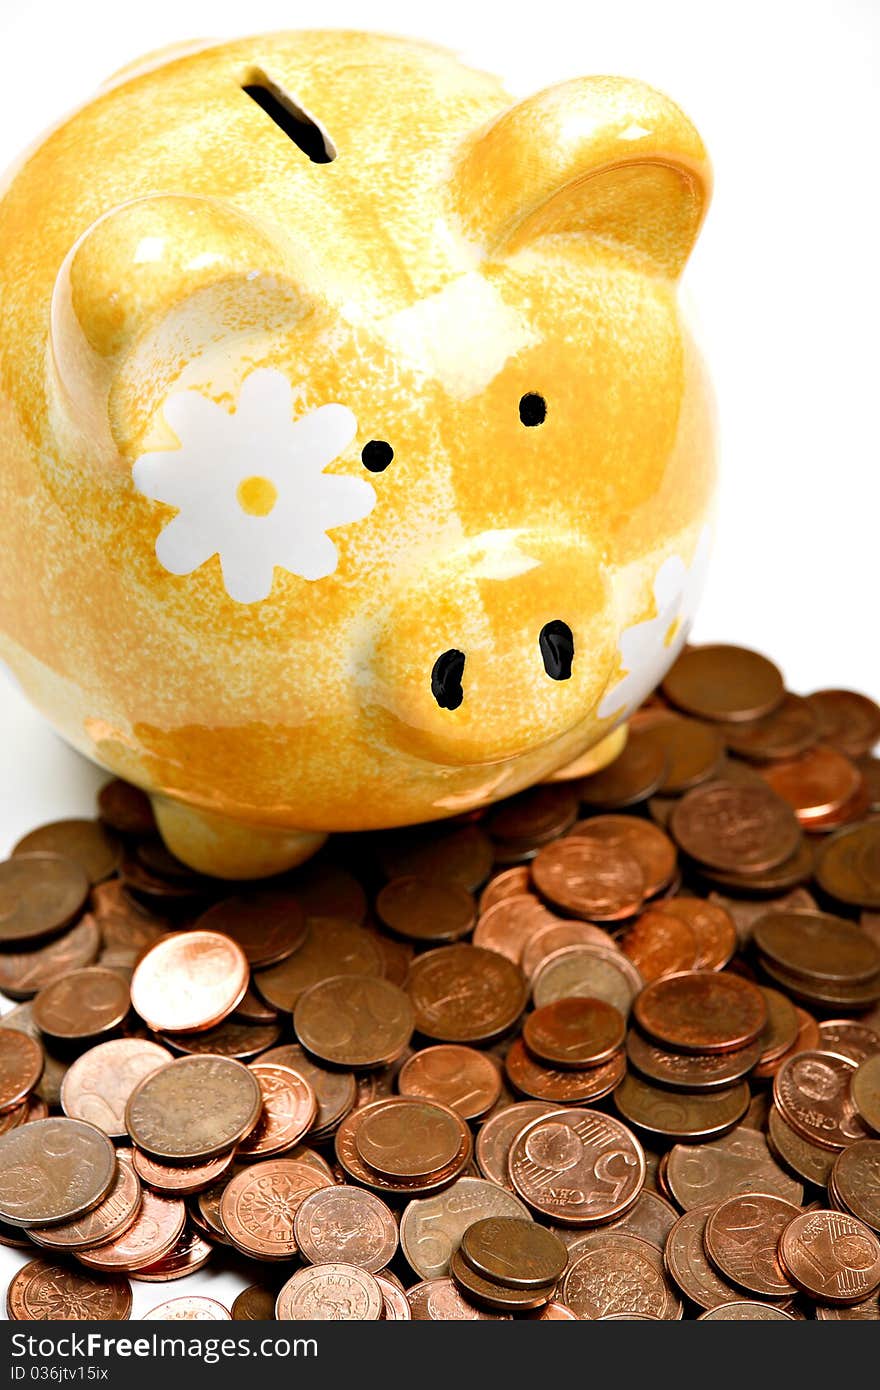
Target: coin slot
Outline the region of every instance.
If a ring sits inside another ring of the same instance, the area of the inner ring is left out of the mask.
[[[450,649],[437,658],[432,671],[431,682],[432,693],[440,708],[454,710],[461,705],[463,698],[462,679],[465,662],[465,654],[455,649]]]
[[[567,680],[571,677],[574,652],[574,642],[571,630],[567,624],[560,620],[553,620],[544,625],[539,636],[539,643],[545,670],[552,679],[559,681]]]
[[[284,133],[315,164],[326,164],[335,160],[337,152],[332,140],[317,120],[288,93],[259,70],[252,70],[242,84],[242,91],[257,104]]]

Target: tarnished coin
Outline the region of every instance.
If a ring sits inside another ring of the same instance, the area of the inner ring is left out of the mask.
[[[633,964],[646,983],[669,975],[696,968],[698,955],[696,935],[689,923],[680,917],[658,909],[649,909],[640,915],[624,936],[621,943],[622,952]]]
[[[748,1300],[735,1300],[716,1306],[701,1314],[697,1320],[731,1321],[794,1320],[791,1315],[779,1307]]]
[[[127,1280],[96,1277],[49,1259],[40,1258],[31,1261],[16,1271],[7,1290],[7,1316],[13,1320],[38,1321],[52,1320],[71,1321],[91,1321],[126,1320],[130,1315],[132,1300],[131,1288]]]
[[[395,833],[382,841],[378,851],[381,866],[389,879],[413,875],[444,881],[454,881],[472,892],[480,888],[492,871],[494,860],[493,843],[481,827],[474,823],[456,827],[436,826]]]
[[[249,1286],[236,1297],[232,1304],[231,1311],[233,1320],[250,1320],[265,1321],[274,1320],[276,1295],[275,1289],[261,1284],[254,1284]]]
[[[397,1086],[401,1095],[437,1101],[455,1110],[466,1119],[471,1120],[486,1114],[498,1100],[501,1092],[501,1074],[491,1057],[472,1048],[455,1044],[441,1044],[417,1051],[405,1062],[398,1073]]]
[[[782,676],[777,667],[761,654],[748,649],[729,645],[714,644],[685,648],[663,680],[663,692],[671,702],[689,713],[713,720],[743,721],[759,718],[779,706],[785,694]]]
[[[14,1007],[0,1017],[0,1030],[10,1030],[25,1034],[40,1045],[43,1052],[44,1064],[42,1073],[33,1094],[47,1105],[56,1108],[60,1105],[60,1090],[62,1081],[68,1066],[68,1059],[57,1055],[48,1047],[33,1019],[31,1003],[27,1002]],[[0,1132],[3,1132],[3,1123],[7,1117],[0,1114]]]
[[[406,1290],[413,1320],[505,1320],[510,1318],[510,1314],[494,1312],[480,1307],[469,1300],[449,1277],[440,1277],[426,1280]]]
[[[773,1097],[783,1116],[795,1131],[810,1142],[825,1148],[836,1150],[868,1135],[858,1115],[850,1093],[850,1083],[858,1068],[848,1059],[829,1052],[804,1051],[783,1062],[773,1081]]]
[[[615,1105],[624,1119],[650,1134],[679,1140],[712,1138],[732,1128],[742,1120],[749,1106],[750,1092],[746,1081],[727,1087],[693,1093],[677,1092],[654,1085],[633,1073],[628,1073],[614,1092]]]
[[[116,1156],[109,1139],[92,1125],[66,1118],[46,1118],[19,1127],[0,1136],[0,1219],[16,1226],[45,1226],[73,1221],[84,1215],[105,1198],[115,1180]]]
[[[117,867],[120,856],[119,843],[100,821],[85,819],[69,819],[42,825],[20,839],[12,851],[13,855],[50,854],[61,856],[81,866],[93,884],[109,877]]]
[[[588,1110],[571,1109],[552,1112],[529,1123],[513,1142],[509,1158],[509,1171],[514,1188],[532,1209],[560,1224],[584,1226],[600,1224],[622,1214],[636,1201],[645,1179],[645,1157],[640,1143],[627,1127],[612,1117]]]
[[[739,785],[718,781],[696,788],[686,794],[673,810],[669,823],[671,832],[681,849],[699,863],[712,868],[744,874],[770,869],[782,863],[796,852],[802,833],[797,820],[790,807],[765,785]]]
[[[714,1265],[728,1278],[741,1287],[765,1297],[785,1297],[795,1290],[780,1265],[776,1250],[784,1228],[800,1213],[797,1207],[775,1196],[754,1192],[734,1196],[721,1203],[707,1218],[704,1236],[706,1250]]]
[[[43,1051],[39,1043],[25,1033],[7,1028],[0,1030],[0,1112],[7,1112],[22,1103],[36,1086],[42,1074],[44,1063]]]
[[[610,1059],[619,1051],[625,1035],[624,1017],[615,1007],[598,998],[572,997],[544,1005],[527,1016],[523,1029],[523,1040],[531,1053],[547,1065],[564,1068],[579,1068],[597,1065]]]
[[[315,984],[301,994],[294,1009],[294,1027],[299,1040],[318,1060],[348,1068],[374,1067],[389,1062],[401,1053],[410,1041],[414,1025],[413,1007],[407,994],[389,981],[369,976],[340,975]]]
[[[711,1053],[745,1047],[759,1036],[767,1021],[767,1007],[759,989],[739,976],[725,973],[693,971],[655,981],[646,987],[634,1002],[634,1013],[639,1026],[656,1041],[674,1050]]]
[[[730,1085],[748,1075],[757,1062],[761,1053],[760,1039],[744,1048],[723,1053],[703,1054],[670,1052],[655,1046],[632,1027],[628,1033],[626,1043],[627,1056],[632,1066],[646,1078],[667,1087],[692,1091],[712,1090]]]
[[[645,800],[657,791],[663,780],[667,767],[667,756],[661,745],[632,730],[622,751],[615,760],[599,771],[581,779],[576,786],[583,805],[598,809],[607,810],[624,809]]]
[[[753,931],[753,942],[763,955],[784,969],[821,982],[832,981],[859,983],[870,979],[880,971],[880,947],[858,926],[841,918],[818,912],[773,912],[758,920]]]
[[[505,1072],[513,1088],[521,1094],[538,1100],[551,1101],[558,1105],[596,1101],[609,1094],[625,1075],[626,1061],[622,1050],[600,1065],[582,1069],[549,1067],[532,1057],[527,1050],[521,1038],[517,1038],[510,1047],[505,1058]]]
[[[756,1044],[760,1049],[760,1062],[765,1065],[775,1062],[785,1056],[796,1043],[800,1029],[800,1023],[796,1009],[789,999],[777,990],[763,986],[759,986],[767,1007],[768,1015],[767,1022]]]
[[[402,1099],[367,1108],[370,1112],[363,1116],[356,1138],[356,1146],[363,1161],[380,1173],[392,1178],[424,1177],[441,1169],[453,1160],[460,1146],[461,1126],[459,1119],[451,1109],[433,1102]]]
[[[868,909],[880,909],[880,820],[874,819],[841,831],[831,837],[819,852],[816,863],[816,878],[823,890],[839,901]]]
[[[173,934],[162,939],[143,956],[135,969],[131,983],[131,1001],[136,1011],[153,1030],[168,1032],[189,1032],[210,1028],[231,1013],[245,993],[249,977],[249,967],[243,950],[229,938],[215,932],[189,931]]]
[[[861,1140],[849,1146],[838,1154],[834,1162],[829,1187],[836,1204],[845,1207],[849,1212],[874,1230],[875,1234],[880,1234],[880,1140]]]
[[[116,1029],[125,1019],[130,1007],[129,987],[125,979],[116,972],[97,966],[91,966],[65,975],[46,986],[37,995],[33,1004],[34,1019],[40,1029],[50,1037],[68,1042],[99,1037]]]
[[[577,1242],[576,1255],[563,1279],[561,1289],[563,1302],[579,1314],[582,1306],[589,1317],[597,1316],[604,1318],[617,1314],[640,1315],[673,1320],[682,1317],[682,1306],[666,1273],[660,1252],[649,1243],[629,1234],[597,1230]]]
[[[604,1000],[627,1018],[633,1000],[642,988],[643,982],[635,966],[619,951],[610,946],[605,948],[586,945],[562,948],[547,957],[538,967],[532,980],[532,996],[536,1009],[569,997],[588,997]]]
[[[632,916],[641,906],[646,891],[644,874],[640,863],[628,849],[592,838],[575,836],[554,842],[539,851],[532,865],[533,880],[538,890],[548,901],[570,915],[596,921],[612,921]]]
[[[880,1054],[875,1054],[860,1063],[851,1079],[850,1086],[852,1099],[859,1116],[866,1126],[875,1134],[880,1133]]]
[[[536,786],[493,805],[482,824],[495,843],[499,858],[519,856],[532,852],[543,844],[564,834],[575,820],[578,808],[578,796],[568,781]]]
[[[297,1252],[297,1245],[294,1233],[294,1220],[299,1206],[309,1194],[320,1188],[333,1185],[331,1181],[313,1167],[288,1158],[266,1160],[249,1166],[236,1174],[224,1188],[219,1204],[219,1213],[224,1231],[235,1246],[245,1254],[265,1260],[289,1259]]]
[[[292,1012],[301,994],[312,985],[339,975],[383,975],[382,953],[373,935],[361,926],[348,920],[335,920],[331,918],[312,918],[305,939],[292,955],[274,966],[254,972],[254,983],[259,993],[272,1005],[283,1012]]]
[[[858,692],[836,689],[819,690],[807,697],[807,703],[817,719],[821,739],[849,756],[856,757],[869,752],[880,737],[880,709],[874,700]]]
[[[158,1033],[157,1037],[178,1054],[193,1055],[208,1053],[233,1058],[240,1061],[250,1061],[278,1042],[282,1032],[281,1024],[277,1019],[267,1023],[253,1023],[241,1020],[235,1013],[211,1028],[191,1033]]]
[[[807,700],[787,692],[782,702],[770,713],[754,720],[724,723],[721,730],[729,751],[755,762],[773,761],[794,758],[815,744],[819,737],[819,723]]]
[[[141,1190],[139,1181],[130,1162],[117,1160],[114,1182],[103,1200],[89,1212],[74,1221],[43,1228],[30,1228],[29,1233],[36,1244],[61,1251],[76,1251],[104,1243],[119,1236],[133,1224],[141,1205]]]
[[[459,1247],[463,1233],[473,1222],[491,1216],[519,1218],[528,1218],[528,1210],[520,1200],[505,1189],[478,1178],[462,1177],[442,1192],[432,1197],[420,1197],[410,1202],[404,1210],[400,1225],[400,1240],[404,1255],[415,1273],[424,1279],[437,1278],[447,1273],[452,1255]]]
[[[89,1049],[73,1062],[64,1077],[61,1087],[61,1103],[66,1115],[95,1125],[110,1137],[117,1138],[125,1135],[125,1108],[132,1090],[147,1076],[173,1059],[167,1049],[147,1040],[133,1038],[111,1040]]]
[[[413,1005],[416,1029],[426,1037],[443,1042],[484,1042],[502,1034],[515,1023],[525,1006],[527,995],[526,982],[520,969],[497,952],[460,944],[428,951],[414,959],[407,983],[407,990]]]
[[[376,898],[375,909],[380,920],[392,931],[403,937],[419,942],[446,943],[457,941],[474,929],[476,912],[472,893],[455,882],[415,876],[393,879],[384,886]]]
[[[709,1262],[704,1245],[704,1233],[708,1218],[716,1209],[714,1202],[689,1209],[677,1220],[670,1231],[664,1250],[664,1261],[667,1271],[686,1298],[704,1310],[718,1308],[737,1298],[738,1289],[724,1281]]]
[[[165,1196],[185,1196],[201,1192],[215,1183],[231,1168],[236,1151],[231,1151],[197,1164],[177,1165],[163,1163],[133,1147],[131,1151],[132,1166],[142,1182]]]
[[[650,898],[669,885],[674,875],[676,866],[675,846],[667,834],[649,821],[638,816],[624,815],[601,815],[578,821],[569,832],[570,837],[586,838],[606,846],[609,851],[625,851],[636,859],[642,871],[644,895]]]
[[[298,1271],[285,1283],[277,1297],[275,1315],[278,1320],[380,1320],[383,1312],[383,1298],[382,1291],[373,1275],[367,1270],[343,1263],[329,1263],[309,1267]]]
[[[516,865],[493,875],[480,894],[478,905],[478,911],[480,915],[487,913],[491,907],[503,899],[512,896],[521,896],[529,893],[531,886],[531,877],[528,865]]]
[[[289,1068],[298,1073],[312,1088],[316,1096],[317,1110],[312,1126],[312,1132],[315,1136],[331,1132],[339,1122],[352,1108],[356,1102],[357,1086],[353,1072],[346,1070],[330,1070],[321,1066],[308,1056],[298,1044],[289,1044],[269,1050],[261,1056],[260,1061],[266,1064],[278,1064]]]
[[[228,898],[215,904],[199,917],[195,929],[221,934],[232,938],[243,951],[250,966],[255,969],[268,967],[292,955],[303,942],[307,929],[306,917],[299,899],[294,893],[277,890],[255,890]]]
[[[851,1320],[880,1321],[880,1296],[874,1294],[868,1299],[858,1304],[845,1306],[841,1305],[815,1305],[815,1316],[817,1320]]]
[[[397,1223],[388,1206],[374,1194],[354,1186],[340,1185],[313,1191],[298,1207],[294,1220],[294,1236],[302,1255],[313,1264],[344,1263],[357,1266],[375,1273],[390,1263],[397,1251],[398,1241]]]
[[[147,1153],[161,1160],[199,1161],[228,1150],[250,1133],[259,1118],[263,1097],[257,1078],[242,1063],[222,1057],[198,1056],[181,1058],[150,1074],[134,1088],[126,1106],[125,1123],[133,1142]]]
[[[669,710],[642,710],[631,722],[631,733],[642,734],[662,750],[667,760],[667,768],[659,789],[663,793],[674,795],[681,793],[716,775],[724,757],[725,747],[721,734],[716,727],[701,721],[676,715]]]
[[[847,1057],[858,1065],[869,1057],[880,1052],[880,1033],[861,1022],[847,1019],[822,1020],[818,1026],[818,1039],[817,1046],[822,1050],[826,1050]]]
[[[28,999],[56,979],[73,970],[90,965],[96,960],[101,946],[101,934],[94,916],[88,913],[73,927],[47,944],[32,950],[15,952],[3,951],[0,955],[0,989],[14,999]]]
[[[543,962],[558,951],[571,946],[592,945],[607,950],[614,944],[604,928],[585,922],[551,918],[549,923],[538,927],[525,943],[519,962],[527,978],[531,980]]]
[[[770,1108],[768,1119],[768,1146],[784,1165],[805,1181],[823,1187],[827,1186],[835,1157],[835,1151],[823,1148],[805,1139],[787,1123],[775,1105]]]
[[[783,1229],[779,1242],[779,1258],[786,1272],[797,1286],[818,1302],[835,1305],[856,1304],[870,1298],[880,1287],[880,1240],[864,1223],[849,1214],[830,1210],[811,1210],[798,1215]]]
[[[112,829],[124,835],[141,836],[151,836],[157,833],[155,819],[148,796],[139,788],[119,778],[113,778],[98,791],[98,809],[101,820]]]
[[[520,1312],[543,1306],[552,1297],[556,1287],[555,1281],[539,1288],[522,1288],[487,1279],[479,1273],[464,1259],[459,1249],[453,1255],[450,1261],[450,1273],[454,1281],[467,1297],[476,1303],[501,1311]]]
[[[262,1094],[262,1110],[256,1126],[242,1141],[237,1150],[240,1159],[264,1158],[288,1153],[295,1146],[311,1126],[317,1111],[317,1100],[311,1085],[296,1071],[276,1063],[260,1061],[252,1064],[250,1069],[258,1080]]]
[[[560,1101],[521,1101],[496,1111],[485,1120],[478,1130],[475,1147],[475,1155],[480,1171],[494,1184],[504,1187],[510,1187],[508,1160],[510,1148],[514,1140],[527,1123],[558,1108]]]
[[[231,1313],[217,1300],[201,1295],[187,1295],[162,1302],[144,1315],[143,1320],[199,1320],[222,1321],[231,1319]]]
[[[38,942],[60,931],[74,921],[84,907],[89,891],[89,878],[80,864],[56,854],[44,853],[21,854],[0,863],[0,945],[27,945]]]
[[[742,1125],[728,1134],[706,1144],[677,1144],[669,1150],[665,1178],[670,1195],[685,1212],[706,1203],[717,1204],[734,1195],[741,1195],[758,1189],[798,1205],[803,1201],[804,1187],[787,1174],[773,1158],[763,1135]]]
[[[186,1217],[186,1209],[183,1200],[160,1196],[144,1187],[141,1203],[134,1221],[120,1235],[102,1244],[77,1251],[77,1259],[88,1267],[108,1272],[131,1272],[155,1263],[172,1250],[183,1230]]]
[[[473,945],[498,952],[516,964],[524,964],[522,956],[534,937],[547,928],[565,924],[545,907],[532,892],[524,892],[518,895],[505,897],[496,902],[479,917],[473,936]]]
[[[492,1216],[481,1218],[464,1229],[460,1245],[461,1257],[481,1278],[517,1289],[542,1290],[549,1285],[555,1285],[562,1276],[568,1263],[567,1248],[557,1236],[531,1219]]]

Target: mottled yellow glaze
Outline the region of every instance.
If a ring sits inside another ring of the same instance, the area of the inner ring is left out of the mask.
[[[168,845],[195,866],[227,876],[267,874],[311,854],[325,832],[403,824],[470,810],[571,765],[624,721],[638,682],[657,680],[684,640],[698,582],[714,488],[714,419],[706,373],[679,309],[677,283],[707,208],[711,175],[700,137],[672,101],[634,80],[583,77],[513,104],[497,82],[427,44],[339,31],[288,33],[169,51],[122,71],[29,153],[0,186],[0,650],[30,698],[75,747],[153,793]],[[289,505],[314,505],[328,482],[344,500],[302,563],[269,544],[304,439],[331,418],[336,443]],[[143,481],[152,467],[199,479],[196,524],[227,506],[235,535],[184,572],[168,528],[177,512]],[[315,164],[242,89],[268,84],[319,125],[336,159]],[[570,680],[549,678],[537,637],[549,620],[569,624],[576,648]],[[431,693],[432,664],[449,648],[466,653],[461,705],[442,710]],[[257,420],[241,476],[227,477],[234,430]],[[369,440],[388,441],[395,454],[385,472],[367,472],[360,451]],[[547,401],[543,424],[524,427],[518,403],[529,392]],[[282,419],[281,433],[263,439],[260,390]],[[199,422],[201,454],[174,425],[183,411]]]

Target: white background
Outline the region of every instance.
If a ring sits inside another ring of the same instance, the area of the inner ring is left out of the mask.
[[[186,38],[301,27],[364,27],[432,39],[453,48],[472,64],[501,74],[515,97],[578,74],[617,73],[639,77],[665,90],[683,106],[702,132],[716,167],[716,200],[684,279],[719,399],[723,473],[715,560],[694,637],[738,641],[764,650],[781,664],[793,690],[844,684],[880,695],[877,599],[880,564],[880,458],[878,454],[878,325],[880,318],[878,151],[880,132],[880,6],[873,0],[549,0],[527,5],[507,1],[326,0],[310,7],[287,0],[150,0],[143,7],[105,0],[0,0],[0,168],[115,69],[147,50]],[[10,686],[0,682],[0,855],[33,823],[91,809],[102,777],[56,739]],[[198,1275],[184,1285],[138,1286],[136,1312],[202,1281]]]

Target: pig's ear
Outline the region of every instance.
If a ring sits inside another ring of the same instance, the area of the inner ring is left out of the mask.
[[[571,80],[511,106],[471,140],[461,156],[452,178],[452,198],[466,235],[490,257],[505,255],[548,237],[580,235],[611,246],[648,269],[673,277],[680,273],[696,240],[711,194],[711,169],[698,132],[673,102],[645,84],[621,78],[597,77]]]
[[[120,205],[97,220],[75,244],[61,267],[53,292],[51,322],[51,362],[61,406],[83,432],[111,444],[108,434],[111,395],[125,379],[133,382],[145,410],[165,391],[184,363],[193,361],[234,334],[260,333],[294,324],[314,307],[303,289],[304,270],[293,247],[233,206],[213,199],[175,195],[155,195]]]

